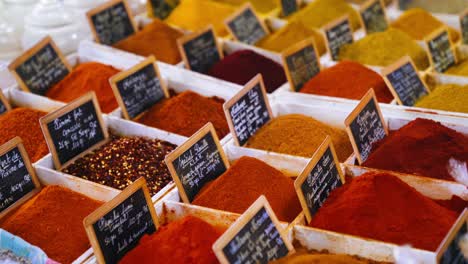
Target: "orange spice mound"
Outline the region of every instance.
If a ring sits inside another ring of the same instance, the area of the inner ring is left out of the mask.
[[[24,204],[5,220],[0,227],[11,233],[44,250],[48,257],[61,263],[70,263],[84,253],[91,246],[83,226],[83,219],[99,207],[102,203],[70,190],[59,186],[46,186],[36,195]]]
[[[65,78],[56,85],[47,91],[46,96],[52,99],[68,103],[91,91],[95,91],[100,107],[104,113],[108,113],[116,109],[118,105],[108,79],[118,73],[120,71],[114,67],[99,63],[93,62],[87,62],[79,65]]]
[[[0,116],[0,146],[17,136],[21,137],[26,150],[32,162],[35,162],[45,156],[49,151],[40,126],[39,119],[48,113],[28,108],[16,108],[9,112]]]

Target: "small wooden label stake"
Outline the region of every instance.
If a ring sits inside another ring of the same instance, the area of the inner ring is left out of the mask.
[[[442,73],[457,63],[457,59],[454,47],[452,42],[449,36],[448,28],[444,26],[430,35],[425,41],[431,64],[437,72]]]
[[[386,31],[389,25],[387,16],[385,10],[385,6],[382,0],[370,0],[364,3],[360,9],[360,16],[361,22],[365,29],[368,34]]]
[[[439,247],[436,252],[437,263],[442,264],[466,263],[466,259],[461,246],[462,241],[463,237],[467,235],[468,231],[468,209],[465,208],[463,212],[459,217],[446,236]]]
[[[259,41],[265,37],[270,34],[268,29],[263,21],[256,13],[250,3],[246,3],[240,10],[233,15],[224,21],[228,30],[231,34],[237,41],[252,45],[256,44]]]
[[[339,60],[339,53],[340,49],[343,45],[350,44],[354,42],[353,33],[350,22],[349,16],[346,15],[326,25],[323,30],[325,35],[327,49],[331,56],[332,60],[337,61]]]

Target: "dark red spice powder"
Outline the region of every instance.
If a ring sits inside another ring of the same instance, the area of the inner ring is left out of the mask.
[[[282,85],[287,82],[284,70],[282,66],[274,61],[255,52],[250,50],[241,50],[228,55],[222,60],[217,63],[209,70],[207,74],[214,77],[241,85],[245,85],[249,81],[258,74],[262,74],[265,87],[268,93],[271,93]]]
[[[398,130],[391,133],[390,135],[374,145],[374,149],[370,156],[362,165],[368,167],[396,171],[404,173],[419,175],[439,179],[454,181],[447,167],[450,157],[462,162],[468,162],[468,137],[435,121],[431,120],[418,118],[404,126]]]
[[[458,214],[441,206],[429,198],[423,195],[397,177],[386,173],[374,173],[370,172],[360,176],[343,186],[333,191],[318,212],[311,221],[310,226],[337,232],[384,241],[401,245],[408,244],[421,249],[435,251],[457,218]]]
[[[320,73],[308,81],[300,91],[300,92],[304,93],[328,96],[338,97],[350,99],[359,100],[367,93],[370,88],[374,89],[378,101],[384,103],[390,103],[394,98],[389,89],[380,75],[368,68],[356,62],[348,61],[342,61],[334,66],[321,71]]]

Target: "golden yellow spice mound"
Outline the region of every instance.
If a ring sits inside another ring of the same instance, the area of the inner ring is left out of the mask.
[[[238,7],[239,7],[243,5],[248,2],[250,2],[256,11],[262,14],[267,14],[273,11],[277,8],[279,8],[279,1],[273,0],[212,0],[214,1],[232,5]]]
[[[362,64],[376,66],[387,66],[395,62],[403,56],[408,55],[412,58],[418,69],[423,70],[429,67],[429,62],[426,51],[414,40],[407,34],[397,29],[391,28],[383,32],[370,34],[356,42],[344,46],[340,49],[339,60],[350,60],[358,62]]]
[[[414,8],[406,11],[395,21],[391,25],[391,27],[398,29],[406,33],[416,40],[424,40],[424,38],[430,35],[434,31],[445,25],[440,21],[428,12],[422,9],[418,8]],[[449,33],[450,37],[453,42],[457,42],[460,38],[460,34],[453,28],[449,27]]]
[[[331,138],[335,147],[339,160],[343,161],[347,159],[353,151],[347,135],[345,131],[337,128],[332,127],[310,117],[299,114],[291,114],[289,115],[279,116],[257,131],[255,135],[247,142],[246,147],[258,149],[292,155],[306,157],[311,157],[325,139],[328,134]]]
[[[418,7],[433,13],[439,13],[458,14],[464,10],[468,5],[468,0],[410,0],[412,1],[407,1],[405,9]]]
[[[360,28],[360,24],[359,15],[356,10],[343,0],[315,0],[300,11],[294,14],[289,17],[289,21],[301,21],[306,25],[312,28],[320,28],[333,21],[347,14],[350,16],[351,24],[353,30]]]
[[[447,84],[443,85],[436,86],[434,90],[427,96],[423,98],[414,105],[420,107],[432,109],[448,111],[457,112],[468,113],[468,85],[463,86],[452,84]]]
[[[212,24],[218,36],[227,36],[228,32],[224,24],[224,20],[236,11],[238,9],[233,6],[209,0],[182,0],[180,4],[174,9],[170,15],[165,21],[170,24],[174,25],[186,30],[193,31],[197,31],[202,30]]]
[[[325,42],[324,38],[322,34],[316,30],[309,28],[299,21],[292,21],[277,31],[262,40],[258,43],[256,45],[261,48],[280,53],[292,46],[303,40],[313,37],[319,53],[323,55],[326,51]]]
[[[465,59],[454,66],[449,68],[445,73],[447,74],[464,76],[468,76],[468,59]]]

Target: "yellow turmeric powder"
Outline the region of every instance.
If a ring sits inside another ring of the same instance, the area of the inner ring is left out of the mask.
[[[279,2],[275,0],[212,0],[214,1],[232,5],[238,7],[239,7],[248,2],[250,2],[256,11],[262,14],[267,14],[273,11],[277,8],[279,8]]]
[[[445,73],[447,74],[464,76],[468,76],[468,59],[465,59],[457,64],[457,65],[450,67]]]
[[[180,4],[173,10],[169,17],[167,17],[165,21],[170,24],[174,25],[186,30],[195,31],[203,30],[210,25],[213,25],[214,29],[218,36],[223,37],[228,35],[228,32],[224,24],[224,20],[235,12],[237,9],[233,6],[209,0],[182,0]]]
[[[308,38],[313,37],[315,41],[317,49],[320,54],[324,54],[326,52],[325,41],[322,34],[316,30],[306,27],[302,22],[298,21],[292,21],[277,31],[263,39],[255,45],[262,48],[280,53],[286,49],[299,42]]]
[[[455,112],[468,113],[468,85],[463,86],[452,84],[446,84],[442,85],[436,86],[434,90],[430,94],[423,98],[414,105],[420,107]]]
[[[443,23],[433,16],[428,12],[422,9],[418,8],[414,8],[406,11],[395,21],[391,25],[391,27],[396,28],[406,33],[416,40],[422,40],[436,30],[445,24]],[[453,28],[449,27],[449,33],[450,37],[453,42],[457,42],[460,38],[460,34]]]
[[[349,15],[352,29],[357,30],[360,26],[359,14],[348,4],[343,0],[315,0],[300,11],[288,17],[288,21],[293,21],[298,20],[302,22],[306,25],[312,28],[320,28],[333,21],[347,14]]]
[[[393,63],[405,55],[409,55],[416,65],[418,69],[423,70],[429,67],[429,62],[426,51],[414,40],[410,36],[403,32],[393,28],[391,28],[385,31],[371,34],[358,41],[351,44],[345,45],[340,49],[339,58],[341,60],[350,60],[359,62],[366,65],[381,66],[387,66]]]
[[[310,117],[299,114],[290,114],[288,115],[280,116],[274,119],[257,131],[253,137],[247,142],[246,147],[258,149],[292,155],[306,157],[311,157],[321,144],[328,134],[332,138],[339,160],[343,161],[350,156],[353,151],[347,135],[345,131],[337,128],[332,127]]]

